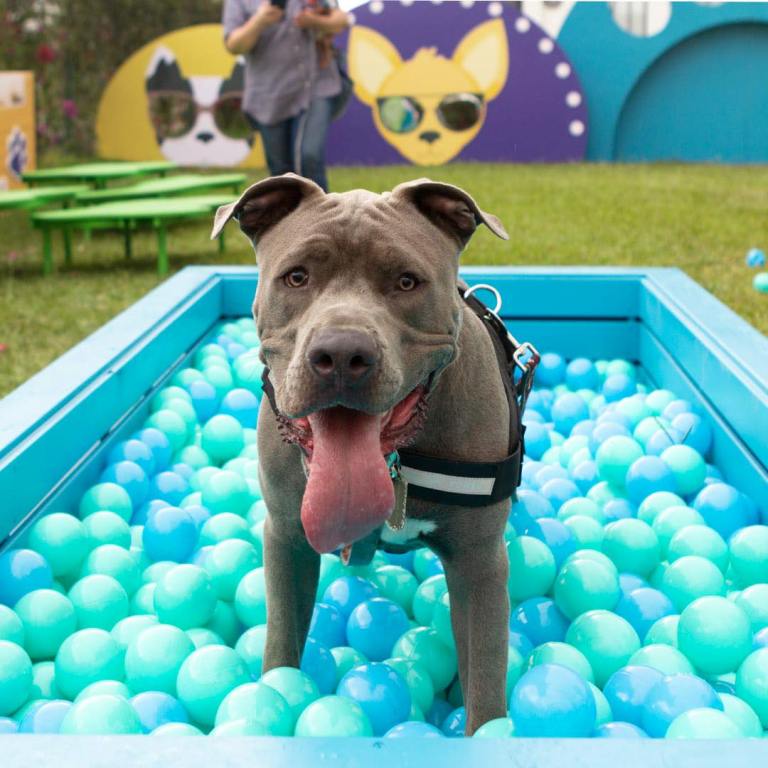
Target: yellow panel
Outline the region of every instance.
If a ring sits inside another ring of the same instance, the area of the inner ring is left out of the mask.
[[[0,72],[0,189],[24,188],[24,186],[19,173],[36,168],[36,143],[35,120],[34,83],[33,73],[26,71]]]

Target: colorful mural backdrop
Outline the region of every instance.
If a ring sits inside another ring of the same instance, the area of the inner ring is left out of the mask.
[[[122,65],[107,85],[99,105],[96,128],[99,155],[106,158],[128,160],[168,159],[181,165],[262,167],[264,163],[260,143],[240,111],[244,69],[241,61],[226,51],[222,39],[222,27],[216,23],[185,28],[157,38],[140,49]]]
[[[25,171],[35,168],[35,128],[34,81],[32,72],[0,72],[0,189],[19,188],[24,186],[20,175]]]
[[[565,53],[551,37],[526,16],[520,14],[512,4],[497,2],[385,2],[375,0],[354,10],[355,24],[341,41],[347,47],[349,72],[355,82],[355,94],[345,115],[331,127],[328,161],[339,164],[382,164],[408,161],[420,165],[433,165],[455,159],[476,161],[557,162],[578,160],[584,157],[587,139],[587,114],[580,82]]]

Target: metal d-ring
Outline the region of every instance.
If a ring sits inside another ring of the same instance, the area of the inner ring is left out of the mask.
[[[490,310],[497,317],[502,307],[502,299],[500,293],[493,285],[487,284],[476,284],[469,288],[464,293],[464,298],[467,299],[474,293],[481,290],[486,290],[492,293],[496,300],[496,305],[494,309]]]

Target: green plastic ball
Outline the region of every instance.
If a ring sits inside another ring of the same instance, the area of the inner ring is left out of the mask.
[[[197,416],[194,408],[190,402],[178,399],[174,399],[167,403],[166,408],[181,417],[185,424],[186,429],[185,444],[193,433],[198,422]]]
[[[649,495],[643,500],[638,508],[638,519],[652,525],[657,515],[669,507],[678,506],[685,506],[685,501],[678,495],[674,493],[666,491],[657,491]]]
[[[687,445],[673,445],[662,451],[661,458],[667,465],[674,476],[678,494],[685,496],[696,493],[703,486],[706,475],[706,463],[699,452]]]
[[[220,636],[227,645],[234,646],[237,640],[242,633],[244,628],[240,621],[232,604],[222,600],[218,600],[212,617],[205,628]]]
[[[643,645],[660,644],[668,645],[677,648],[678,644],[678,633],[679,615],[673,614],[659,619],[652,624],[643,640]]]
[[[742,738],[741,730],[726,713],[707,707],[703,707],[686,711],[676,717],[669,726],[666,733],[666,739],[737,739]]]
[[[624,487],[626,476],[630,466],[639,458],[644,455],[642,447],[636,440],[622,435],[618,435],[607,438],[599,447],[595,456],[599,477],[621,491]]]
[[[330,695],[321,698],[311,703],[297,719],[295,735],[299,737],[373,737],[373,731],[369,718],[357,702],[342,696]]]
[[[168,571],[157,584],[154,593],[154,608],[160,622],[184,629],[206,625],[213,616],[217,601],[216,592],[207,573],[200,567],[188,564],[181,564]]]
[[[146,628],[138,634],[128,646],[125,655],[125,678],[132,691],[136,693],[147,691],[162,691],[176,696],[176,679],[183,662],[195,649],[192,641],[184,631],[175,626],[164,624],[158,624]]]
[[[515,728],[514,721],[507,717],[503,717],[492,720],[485,723],[473,733],[473,738],[511,738],[515,736]]]
[[[280,694],[288,704],[296,721],[303,711],[314,701],[320,698],[320,694],[316,684],[310,677],[300,670],[290,667],[278,667],[270,670],[263,675],[260,682],[272,688]]]
[[[105,544],[94,549],[87,557],[82,567],[81,576],[100,574],[112,577],[119,582],[130,598],[134,594],[141,584],[141,572],[137,561],[128,550],[113,544]]]
[[[239,455],[244,446],[243,427],[235,418],[226,414],[218,414],[207,421],[202,430],[202,447],[214,463],[221,464]]]
[[[601,690],[593,683],[588,683],[589,687],[594,699],[596,711],[595,728],[608,722],[613,721],[613,716],[609,702]]]
[[[752,635],[749,617],[739,606],[724,597],[711,596],[697,599],[690,603],[681,613],[678,630],[679,649],[703,675],[716,675],[734,671],[751,651]]]
[[[218,708],[215,718],[216,726],[236,720],[246,719],[256,723],[265,729],[265,734],[277,736],[292,736],[296,721],[292,710],[288,703],[278,691],[262,682],[247,682],[231,690],[222,701]]]
[[[217,710],[224,698],[236,687],[250,681],[250,676],[243,661],[234,650],[225,646],[211,645],[194,651],[184,660],[179,670],[176,684],[178,696],[194,721],[205,726],[214,725]]]
[[[128,687],[124,682],[113,680],[100,680],[87,686],[75,697],[75,701],[78,702],[94,696],[109,695],[121,697],[127,700],[133,695]]]
[[[725,714],[736,724],[740,731],[743,738],[762,738],[763,734],[762,726],[757,715],[749,705],[736,696],[725,693],[719,693],[718,696],[722,702]]]
[[[98,511],[90,514],[84,519],[83,524],[88,551],[105,544],[113,544],[129,550],[131,543],[131,532],[127,521],[117,514],[109,511]]]
[[[142,572],[142,581],[144,584],[149,583],[156,583],[169,571],[178,565],[178,563],[171,561],[157,561],[146,567]]]
[[[722,596],[725,592],[725,584],[723,574],[711,561],[699,556],[686,556],[678,559],[665,570],[662,579],[662,590],[670,599],[678,611],[682,612],[689,604],[698,598],[711,595]]]
[[[202,504],[214,515],[224,512],[228,512],[244,517],[252,503],[247,483],[243,476],[234,471],[223,469],[206,478],[202,484]]]
[[[768,584],[754,584],[741,591],[735,598],[735,603],[746,613],[750,620],[752,633],[755,633],[768,626]]]
[[[511,600],[520,601],[533,597],[545,595],[552,585],[556,574],[555,558],[547,545],[538,539],[528,536],[520,536],[507,543],[507,549],[509,560],[509,570],[508,589]]]
[[[125,735],[142,733],[142,729],[138,714],[128,701],[118,696],[104,694],[93,696],[77,702],[72,706],[63,719],[60,732],[67,735]]]
[[[15,605],[15,610],[24,626],[24,646],[32,660],[53,659],[63,641],[77,629],[78,622],[74,605],[69,598],[51,589],[40,589],[28,593]]]
[[[621,490],[617,489],[604,479],[590,487],[585,497],[594,502],[600,509],[608,502],[619,498],[623,498]]]
[[[173,453],[179,452],[185,445],[189,437],[189,433],[187,424],[181,416],[174,411],[167,408],[164,408],[155,412],[146,420],[146,427],[153,427],[163,432],[170,442]]]
[[[753,525],[738,530],[731,537],[729,543],[730,560],[733,571],[741,586],[746,587],[755,584],[768,582],[768,526],[762,525]]]
[[[102,680],[124,680],[123,652],[111,635],[103,629],[80,629],[63,641],[56,656],[55,663],[55,675],[58,688],[66,698],[72,699],[89,684]]]
[[[450,596],[446,591],[435,605],[432,617],[431,626],[436,632],[440,640],[450,647],[455,649],[455,640],[453,632],[450,605]]]
[[[565,522],[575,516],[590,518],[596,522],[601,524],[604,520],[604,515],[601,506],[594,500],[584,497],[575,497],[564,502],[557,513],[557,519]]]
[[[201,528],[199,538],[199,547],[216,544],[229,539],[240,539],[252,543],[252,537],[247,522],[241,517],[232,513],[224,512],[208,518]]]
[[[554,585],[554,595],[556,606],[571,620],[591,610],[600,609],[612,610],[617,604],[621,594],[617,570],[611,563],[608,568],[604,563],[585,557],[572,557],[562,565]]]
[[[146,614],[144,615],[131,615],[120,621],[112,628],[111,634],[121,648],[125,650],[140,633],[151,626],[156,626],[158,622],[157,616]]]
[[[736,695],[750,706],[760,719],[763,729],[768,729],[768,648],[762,648],[752,652],[742,663],[736,674]]]
[[[662,560],[668,556],[668,547],[675,534],[689,526],[705,524],[704,520],[696,510],[686,506],[672,506],[658,513],[653,522],[652,527],[658,538]]]
[[[349,646],[338,646],[331,649],[331,653],[336,665],[336,688],[341,680],[348,671],[355,667],[368,663],[369,660],[361,653],[355,649]]]
[[[5,605],[0,604],[0,640],[11,642],[21,646],[24,646],[24,629],[22,621],[14,610]]]
[[[130,608],[131,615],[149,615],[154,614],[155,610],[154,599],[154,594],[156,590],[156,584],[151,582],[141,586],[136,592],[131,599]]]
[[[29,699],[33,700],[42,699],[61,699],[61,694],[56,685],[55,680],[55,664],[51,661],[41,661],[32,665],[32,684],[29,695]]]
[[[398,640],[392,650],[392,657],[402,657],[420,662],[428,671],[432,679],[436,691],[441,691],[447,688],[457,673],[457,659],[456,652],[441,641],[433,629],[425,627],[418,627],[407,631]]]
[[[175,400],[181,400],[191,405],[192,399],[189,393],[183,386],[174,384],[163,388],[152,398],[151,405],[151,411],[155,412],[167,406],[171,402]]]
[[[414,596],[412,606],[412,613],[414,617],[419,624],[427,626],[431,624],[432,618],[436,605],[439,600],[447,591],[447,585],[445,576],[441,574],[427,578],[419,585]]]
[[[125,590],[116,579],[106,575],[94,574],[79,579],[67,594],[75,610],[79,629],[94,628],[109,630],[119,621],[129,615],[130,602]]]
[[[640,648],[640,642],[636,632],[625,619],[606,610],[593,610],[579,616],[573,621],[566,634],[566,642],[581,651],[592,667],[596,684],[601,687],[615,671],[628,663],[629,658]]]
[[[195,650],[209,645],[227,645],[223,638],[215,632],[207,628],[193,628],[185,631],[187,635],[193,643]]]
[[[618,570],[623,573],[636,574],[646,578],[658,565],[660,557],[659,541],[655,532],[646,522],[633,518],[624,518],[616,521],[606,526],[605,530],[602,550],[613,562]]]
[[[691,555],[697,555],[712,561],[724,574],[727,570],[729,559],[728,546],[721,536],[713,529],[705,525],[687,525],[676,532],[668,543],[667,556],[670,563],[684,556]]]
[[[233,600],[238,585],[245,574],[262,565],[262,560],[251,543],[238,539],[224,540],[215,545],[206,558],[204,566],[209,575],[220,600]]]
[[[419,581],[422,582],[428,578],[430,574],[435,572],[432,569],[435,562],[439,560],[438,556],[428,548],[421,548],[415,552],[413,560],[413,571]],[[367,579],[367,575],[361,573],[360,575]]]
[[[194,470],[198,470],[211,465],[211,459],[203,449],[196,445],[188,445],[181,450],[177,457],[178,462],[183,463],[189,466]]]
[[[29,547],[43,556],[49,564],[55,578],[67,574],[77,573],[88,551],[88,546],[85,529],[82,521],[72,515],[64,513],[54,513],[41,518],[32,528],[29,535]]]
[[[402,607],[411,618],[413,616],[412,607],[414,597],[419,585],[415,576],[410,571],[400,566],[390,564],[377,568],[371,580],[378,587],[380,595],[391,600]]]
[[[241,580],[235,592],[234,607],[237,615],[241,622],[247,627],[265,624],[267,619],[266,586],[263,566],[249,571]]]
[[[659,416],[670,403],[678,397],[674,392],[666,389],[657,389],[649,393],[645,400],[646,405],[649,407],[654,415]]]
[[[82,520],[95,512],[106,511],[113,512],[123,519],[126,523],[130,521],[133,511],[131,499],[126,490],[116,483],[106,482],[91,487],[83,496],[79,507],[79,515]]]
[[[199,736],[204,736],[203,732],[196,727],[188,723],[174,722],[169,722],[151,731],[149,735],[154,736],[176,737]]]
[[[695,669],[688,659],[674,646],[662,644],[650,644],[642,647],[631,656],[628,664],[634,666],[646,666],[656,669],[665,675],[680,674],[695,674]]]
[[[232,373],[224,360],[222,365],[215,364],[206,365],[202,371],[204,378],[213,386],[216,391],[217,398],[221,401],[233,386],[234,382]]]
[[[6,641],[0,641],[0,716],[9,716],[21,707],[28,698],[32,687],[33,680],[32,663],[26,651],[20,646],[14,643]]]
[[[594,675],[590,663],[583,653],[576,648],[563,642],[551,641],[537,646],[528,658],[528,669],[543,664],[557,664],[571,669],[586,681],[594,683]]]
[[[401,657],[393,657],[384,662],[393,669],[407,684],[413,702],[423,711],[428,711],[434,702],[435,689],[429,672],[424,665],[414,660]]]
[[[604,537],[604,530],[602,525],[597,520],[585,515],[577,514],[569,517],[563,521],[565,526],[569,529],[579,549],[590,549],[601,551]]]

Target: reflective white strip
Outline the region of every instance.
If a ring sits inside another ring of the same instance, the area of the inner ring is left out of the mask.
[[[401,473],[408,483],[433,490],[459,494],[476,495],[485,495],[490,496],[493,490],[495,478],[479,478],[449,475],[419,470],[403,465],[401,469]]]

